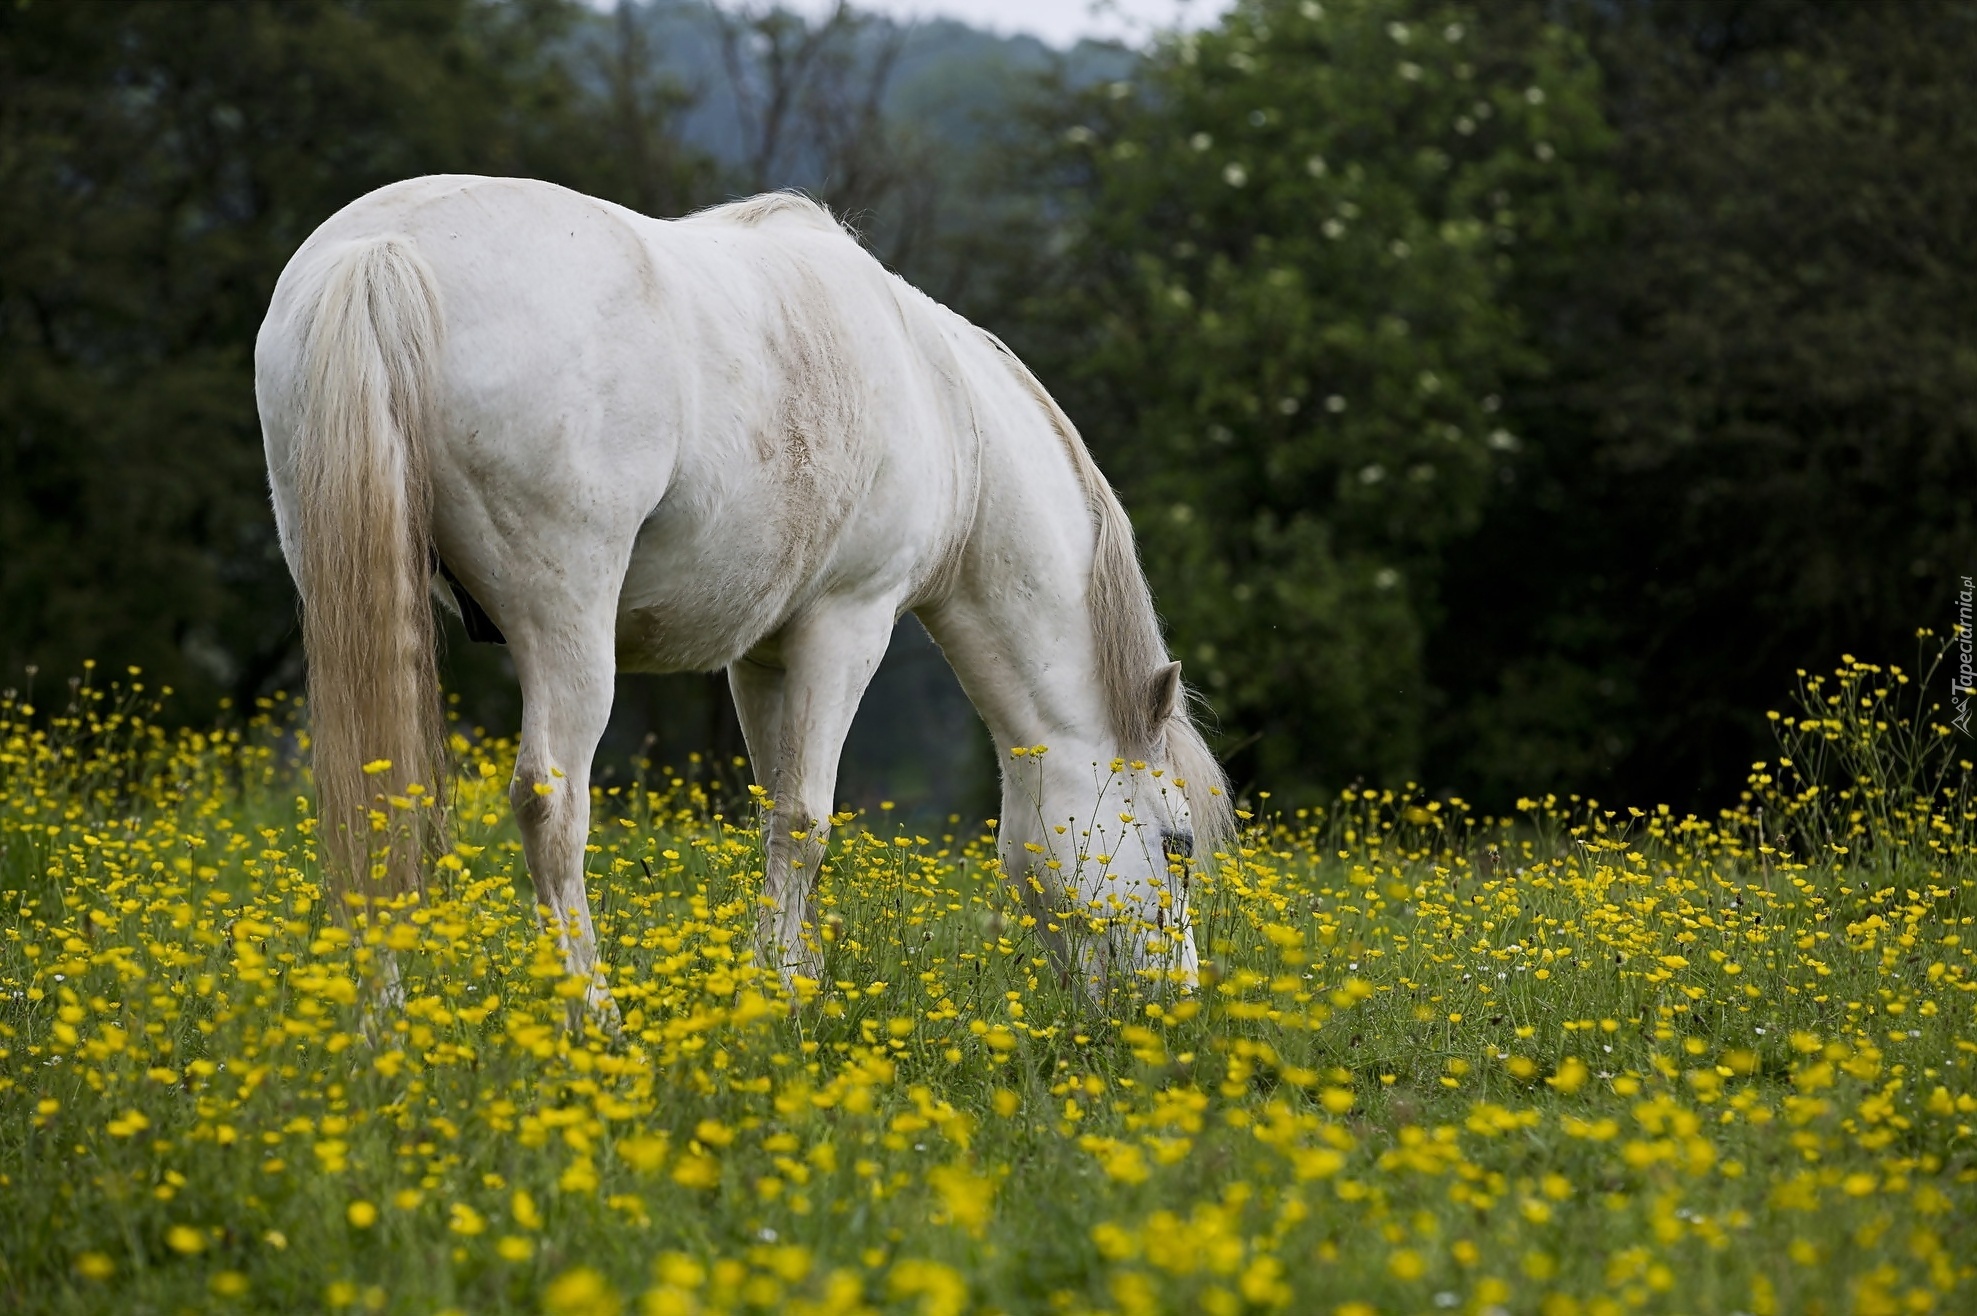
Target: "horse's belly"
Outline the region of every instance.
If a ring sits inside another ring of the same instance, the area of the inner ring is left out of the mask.
[[[868,597],[906,594],[943,532],[946,482],[925,453],[882,460],[882,437],[851,429],[811,443],[801,461],[779,453],[765,461],[749,447],[705,435],[685,443],[673,486],[637,534],[620,594],[616,627],[619,664],[623,670],[653,672],[717,669],[756,649],[820,594],[848,591]]]
[[[633,549],[620,595],[615,626],[620,669],[643,672],[708,671],[725,666],[753,651],[819,596],[846,592],[869,598],[892,597],[903,607],[937,555],[945,531],[938,509],[946,504],[940,482],[919,471],[910,491],[885,478],[855,496],[791,503],[770,483],[739,482],[726,491],[741,497],[695,498],[695,487],[676,489],[642,528]],[[895,475],[915,464],[895,461]]]
[[[664,505],[638,535],[621,592],[616,622],[618,663],[622,670],[646,672],[706,671],[724,667],[756,646],[786,621],[792,598],[805,586],[805,573],[791,571],[784,544],[760,519],[730,515],[701,520]]]
[[[617,665],[621,671],[651,673],[716,670],[734,662],[774,630],[779,619],[762,607],[748,607],[745,601],[711,596],[659,600],[641,606],[621,607],[616,622]]]

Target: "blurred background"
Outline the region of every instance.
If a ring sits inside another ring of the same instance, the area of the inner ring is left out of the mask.
[[[1061,399],[1132,511],[1163,616],[1236,780],[1291,802],[1352,783],[1419,785],[1498,807],[1547,790],[1702,809],[1733,798],[1799,668],[1825,669],[1843,652],[1912,663],[1919,626],[1950,632],[1961,575],[1977,570],[1977,5],[1789,0],[1276,0],[848,5],[441,0],[73,4],[18,0],[0,8],[0,685],[58,684],[90,658],[173,686],[175,715],[194,721],[300,682],[296,602],[275,543],[252,397],[251,344],[277,274],[309,231],[348,200],[403,176],[449,170],[542,177],[664,217],[765,188],[800,187],[834,208],[888,266],[1012,343]],[[992,809],[994,756],[936,649],[908,618],[852,732],[841,795],[925,815]],[[605,761],[741,753],[721,677],[624,679]],[[453,630],[447,677],[469,719],[502,733],[518,721],[506,654]]]

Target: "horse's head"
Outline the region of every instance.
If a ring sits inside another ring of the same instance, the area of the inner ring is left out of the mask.
[[[1148,730],[1134,746],[1018,747],[1013,752],[1005,812],[1022,814],[1004,819],[1005,864],[1060,959],[1087,977],[1094,990],[1126,984],[1149,990],[1165,983],[1192,987],[1199,966],[1192,932],[1191,905],[1204,868],[1212,873],[1216,850],[1226,844],[1231,819],[1222,773],[1186,713],[1179,663],[1168,663],[1152,674],[1144,685]]]

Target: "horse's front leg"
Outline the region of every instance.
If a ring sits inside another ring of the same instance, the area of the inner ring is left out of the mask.
[[[833,597],[818,602],[790,622],[758,660],[742,660],[728,669],[756,777],[775,803],[766,820],[765,883],[757,929],[757,952],[793,992],[797,976],[818,980],[824,967],[810,903],[826,845],[842,747],[859,703],[888,645],[896,615],[895,601]]]
[[[524,700],[521,742],[510,793],[538,903],[555,929],[567,974],[586,981],[584,1002],[614,1028],[619,1017],[600,966],[585,882],[585,860],[590,818],[591,763],[612,707],[615,662],[609,612],[597,608],[598,616],[570,615],[540,625],[516,627],[509,636]]]

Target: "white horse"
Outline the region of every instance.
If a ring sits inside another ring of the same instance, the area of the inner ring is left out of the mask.
[[[1222,774],[1190,720],[1120,505],[1061,410],[1005,346],[889,273],[815,203],[775,193],[663,222],[539,181],[439,175],[391,185],[353,202],[319,228],[285,267],[256,345],[256,390],[281,544],[302,598],[321,845],[330,882],[374,895],[415,887],[444,813],[414,806],[445,777],[430,597],[447,581],[472,621],[506,636],[525,703],[511,796],[538,899],[556,924],[567,966],[608,1007],[584,884],[592,759],[611,707],[614,673],[727,669],[754,773],[770,797],[758,952],[790,982],[822,972],[808,902],[825,848],[842,741],[899,616],[912,609],[944,651],[1003,754],[1002,870],[1038,913],[1102,935],[1051,949],[1088,973],[1147,969],[1192,979],[1196,964],[1184,879],[1187,855],[1222,843],[1232,824]]]

